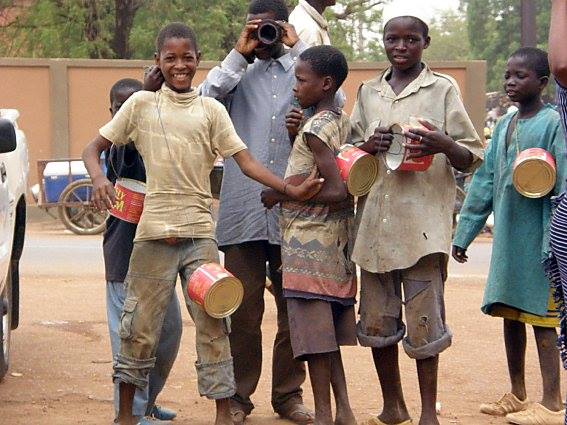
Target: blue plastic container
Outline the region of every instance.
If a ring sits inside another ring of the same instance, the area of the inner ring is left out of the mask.
[[[57,203],[61,194],[67,185],[74,181],[87,178],[89,177],[82,161],[59,161],[48,163],[45,168],[43,178],[45,194],[45,202],[50,203]],[[87,188],[76,191],[76,195],[83,201],[87,201]]]

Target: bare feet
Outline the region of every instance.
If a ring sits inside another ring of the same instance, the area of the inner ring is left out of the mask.
[[[422,414],[418,425],[440,425],[436,415],[426,415]]]
[[[233,425],[232,417],[230,407],[229,399],[221,399],[219,400],[215,400],[216,404],[216,416],[215,425]]]
[[[383,411],[378,417],[379,420],[386,424],[397,424],[405,422],[411,418],[409,414],[406,409],[400,409],[395,411],[393,410]]]

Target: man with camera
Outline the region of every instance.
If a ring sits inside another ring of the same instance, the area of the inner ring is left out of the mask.
[[[291,347],[286,304],[282,291],[279,218],[277,208],[266,210],[260,200],[262,186],[245,177],[231,158],[225,162],[216,237],[220,248],[225,254],[225,267],[241,280],[245,288],[243,303],[233,315],[230,336],[237,391],[232,400],[233,421],[241,424],[254,408],[250,398],[257,386],[261,372],[262,356],[261,324],[264,310],[264,293],[266,277],[266,263],[268,263],[277,310],[278,329],[273,350],[272,385],[272,406],[279,415],[300,424],[312,423],[313,415],[303,404],[301,386],[306,377],[304,363],[294,360]],[[272,172],[282,177],[286,169],[291,148],[285,122],[293,100],[295,60],[308,46],[301,41],[288,21],[288,11],[284,0],[254,0],[250,3],[246,24],[235,47],[220,65],[211,70],[200,88],[202,95],[213,97],[225,104],[238,134],[245,143],[253,156]]]

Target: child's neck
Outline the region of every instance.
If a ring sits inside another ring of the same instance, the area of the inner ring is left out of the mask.
[[[400,94],[407,86],[419,76],[423,69],[424,68],[420,60],[418,63],[407,69],[402,70],[395,67],[393,67],[390,75],[388,81],[393,90],[396,95]]]
[[[192,91],[193,91],[193,89],[192,85],[187,89],[180,90],[173,87],[166,82],[166,86],[173,91],[177,93],[188,93]]]
[[[536,96],[532,98],[519,103],[518,108],[518,118],[523,119],[530,118],[536,115],[543,106],[543,103],[540,96]]]
[[[327,110],[337,110],[335,103],[335,92],[333,92],[333,93],[326,96],[318,102],[316,106],[315,107],[315,113],[318,113]]]

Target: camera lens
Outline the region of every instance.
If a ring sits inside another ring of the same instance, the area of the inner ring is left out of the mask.
[[[270,21],[266,21],[261,24],[258,29],[258,37],[259,41],[268,46],[272,45],[276,43],[280,40],[281,34],[281,30],[278,24]]]

